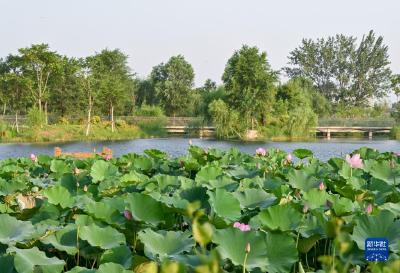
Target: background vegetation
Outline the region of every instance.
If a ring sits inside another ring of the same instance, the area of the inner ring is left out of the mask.
[[[225,138],[244,137],[248,130],[257,129],[266,138],[285,136],[293,138],[309,136],[309,129],[317,124],[318,119],[329,117],[360,119],[392,117],[400,121],[400,107],[398,103],[391,105],[380,100],[391,92],[400,93],[400,76],[392,73],[389,67],[388,47],[383,43],[383,38],[371,31],[359,41],[354,37],[341,35],[313,40],[305,39],[288,56],[288,66],[278,71],[272,69],[268,61],[267,54],[256,47],[244,45],[229,58],[222,76],[222,84],[218,85],[208,78],[202,87],[194,87],[195,71],[182,55],[173,56],[166,62],[155,66],[148,77],[139,79],[127,64],[128,57],[118,49],[106,49],[85,58],[68,57],[51,50],[47,44],[38,44],[19,49],[17,54],[11,54],[0,59],[0,101],[3,115],[15,116],[12,127],[2,124],[3,135],[12,138],[26,134],[27,129],[20,126],[20,116],[28,116],[29,130],[41,130],[48,124],[79,125],[84,137],[94,137],[94,116],[103,116],[102,127],[116,134],[132,125],[116,126],[116,116],[152,116],[161,118],[151,124],[138,124],[148,132],[154,130],[160,134],[163,116],[191,116],[202,117],[206,123],[213,123],[217,128],[217,136]],[[287,82],[279,81],[280,76],[286,76]]]

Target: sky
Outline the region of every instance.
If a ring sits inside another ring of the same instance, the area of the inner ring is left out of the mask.
[[[257,0],[110,0],[0,0],[0,57],[16,52],[18,48],[26,47],[34,43],[48,43],[53,50],[65,55],[79,57],[87,56],[106,48],[119,48],[129,56],[129,65],[139,77],[146,77],[154,66],[169,59],[172,55],[183,54],[188,62],[192,64],[196,75],[195,80],[196,86],[200,86],[208,78],[220,83],[225,64],[231,55],[244,44],[259,47],[262,51],[266,51],[271,65],[276,70],[286,66],[289,52],[300,45],[302,38],[312,38],[325,37],[339,33],[361,37],[371,29],[384,37],[384,41],[389,47],[392,71],[400,74],[400,0],[394,0]]]

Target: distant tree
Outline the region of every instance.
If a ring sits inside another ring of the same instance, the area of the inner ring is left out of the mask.
[[[49,90],[48,85],[51,77],[53,77],[60,70],[61,58],[56,52],[50,51],[48,44],[37,44],[26,48],[19,49],[19,55],[21,59],[21,66],[22,74],[26,81],[29,89],[40,111],[44,111],[46,116],[46,123],[47,121],[47,107],[49,96]]]
[[[0,80],[2,83],[4,95],[8,104],[9,104],[10,110],[14,112],[15,116],[15,127],[18,134],[19,131],[19,122],[18,117],[20,112],[26,109],[26,108],[29,103],[29,99],[27,83],[26,79],[23,77],[21,69],[21,58],[17,56],[13,55],[9,55],[6,59],[3,65],[3,72],[1,77],[0,75]]]
[[[240,50],[235,52],[231,58],[227,62],[222,79],[224,83],[228,98],[228,104],[240,113],[245,119],[247,124],[251,124],[252,129],[255,125],[256,121],[264,118],[265,113],[271,112],[274,100],[275,84],[277,81],[277,73],[272,70],[267,60],[266,53],[261,51],[256,47],[251,47],[244,45]]]
[[[82,63],[80,60],[63,56],[60,61],[59,71],[49,80],[50,98],[49,109],[52,113],[56,113],[64,117],[67,116],[76,116],[81,114],[84,107],[85,97],[82,87],[80,84],[78,75],[82,68]]]
[[[159,101],[156,92],[155,87],[151,79],[139,79],[137,83],[136,101],[136,105],[140,106],[143,105],[155,105],[159,103]]]
[[[373,31],[365,35],[357,46],[355,37],[350,36],[338,35],[324,39],[318,39],[314,41],[310,39],[304,39],[301,46],[292,51],[289,56],[289,64],[292,66],[283,68],[290,77],[305,77],[311,79],[317,89],[333,103],[345,103],[349,105],[366,105],[373,98],[379,98],[387,94],[390,88],[390,81],[391,71],[389,65],[388,47],[384,45],[382,36],[377,37]]]
[[[393,75],[391,79],[391,87],[396,96],[399,97],[400,95],[400,74],[395,74],[397,75]]]
[[[95,79],[95,84],[94,88],[97,88],[99,98],[97,101],[101,109],[108,109],[109,116],[110,116],[112,132],[115,130],[115,126],[114,113],[116,109],[121,110],[125,105],[126,100],[128,100],[130,93],[134,87],[131,71],[127,64],[127,56],[117,49],[113,50],[104,49],[99,53],[92,57],[90,62],[91,70]]]
[[[217,89],[217,85],[216,82],[211,80],[212,79],[207,79],[202,87],[201,86],[202,91],[208,92],[212,92],[216,90]]]
[[[171,57],[167,63],[162,63],[154,67],[150,77],[154,85],[157,95],[167,114],[174,116],[179,112],[187,108],[190,100],[191,91],[194,84],[194,72],[192,66],[186,61],[182,55],[180,55]]]

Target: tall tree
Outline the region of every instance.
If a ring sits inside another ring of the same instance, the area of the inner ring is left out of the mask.
[[[308,39],[304,39],[301,46],[292,51],[289,56],[289,64],[292,66],[283,68],[290,77],[305,77],[311,79],[320,92],[328,98],[332,103],[344,103],[350,105],[365,105],[369,103],[371,98],[379,98],[387,94],[390,89],[390,83],[391,71],[389,65],[388,47],[384,45],[382,36],[377,37],[373,31],[371,31],[362,38],[361,42],[357,45],[357,39],[351,36],[338,35],[326,39],[322,38],[315,41]]]
[[[112,131],[114,132],[115,128],[114,113],[116,109],[119,110],[123,109],[126,101],[134,88],[134,83],[132,79],[132,75],[130,69],[127,64],[127,55],[124,54],[118,49],[113,50],[105,49],[93,57],[91,61],[91,68],[93,75],[96,79],[95,84],[95,88],[97,88],[99,92],[99,107],[103,109],[107,109],[110,117]]]
[[[254,128],[256,121],[262,119],[264,114],[271,111],[274,98],[275,86],[277,79],[277,73],[271,69],[265,52],[260,52],[257,47],[251,47],[244,45],[240,50],[235,52],[231,58],[227,62],[224,73],[222,77],[228,97],[229,105],[242,114],[245,118],[247,124],[251,123],[251,128]]]
[[[19,49],[19,52],[22,62],[21,68],[24,76],[32,95],[35,100],[40,112],[44,111],[47,119],[47,107],[49,95],[49,90],[48,85],[50,78],[59,71],[61,57],[56,52],[50,51],[48,44],[37,44],[26,48]]]
[[[150,77],[155,87],[158,96],[167,114],[174,116],[179,112],[183,110],[188,106],[192,88],[194,84],[194,72],[192,66],[186,61],[182,55],[172,56],[166,64],[162,63],[154,67]]]

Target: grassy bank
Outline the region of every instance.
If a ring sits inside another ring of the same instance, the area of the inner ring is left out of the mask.
[[[166,135],[163,129],[156,126],[144,126],[126,125],[122,127],[116,127],[116,131],[112,132],[110,127],[102,125],[92,125],[91,131],[88,137],[85,134],[85,125],[50,125],[34,128],[22,128],[18,134],[15,129],[11,129],[3,130],[0,138],[1,142],[56,142],[73,141],[96,140],[119,140],[165,136]]]

